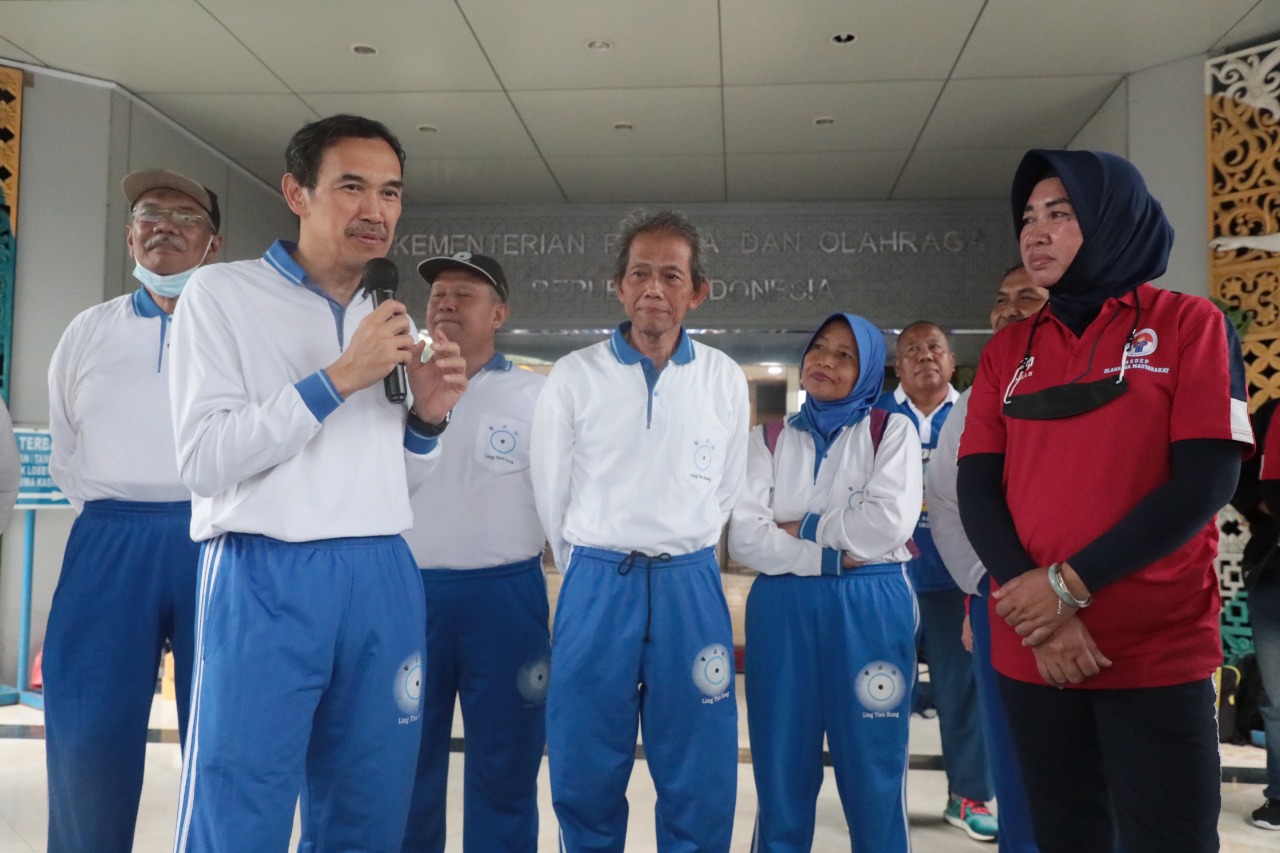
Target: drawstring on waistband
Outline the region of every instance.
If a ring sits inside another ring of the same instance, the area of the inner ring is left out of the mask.
[[[670,562],[672,558],[670,554],[665,552],[657,555],[648,555],[642,552],[633,550],[618,564],[617,573],[621,576],[626,576],[630,574],[639,559],[643,559],[646,576],[646,622],[644,642],[650,642],[650,632],[652,613],[652,570],[654,561]]]

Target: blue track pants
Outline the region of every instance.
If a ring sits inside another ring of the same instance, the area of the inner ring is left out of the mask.
[[[933,698],[937,707],[944,764],[950,791],[956,795],[974,800],[985,801],[992,798],[991,777],[980,715],[971,654],[962,646],[961,635],[965,609],[965,595],[959,588],[918,592],[924,647],[928,665]]]
[[[43,662],[49,802],[49,852],[126,853],[132,849],[138,804],[142,788],[148,723],[164,641],[168,639],[173,647],[180,736],[186,731],[193,647],[199,546],[190,540],[190,502],[158,503],[107,500],[87,502],[72,528],[52,604],[44,644]]]
[[[991,663],[988,600],[990,585],[989,577],[985,576],[980,584],[983,597],[972,597],[969,610],[973,641],[973,668],[978,693],[979,707],[998,806],[998,848],[1001,853],[1038,853],[1028,802],[1000,691],[998,677]]]
[[[916,610],[913,593],[903,563],[865,566],[839,577],[759,576],[754,580],[747,604],[746,694],[753,767],[759,803],[753,851],[791,853],[812,849],[816,801],[823,778],[823,738],[825,732],[853,850],[859,853],[904,853],[910,849],[905,792],[911,695],[915,673]]]
[[[431,569],[421,571],[427,611],[426,654],[430,663],[424,679],[422,741],[403,853],[441,853],[446,839],[445,810],[450,743],[456,698],[460,698],[464,727],[463,849],[469,853],[535,853],[538,839],[537,779],[545,742],[545,706],[549,669],[549,612],[546,585],[539,556],[528,560],[487,569]]]
[[[547,741],[552,794],[564,852],[624,850],[628,809],[625,793],[635,754],[638,725],[643,729],[644,752],[657,794],[655,821],[658,853],[723,853],[729,849],[736,796],[738,743],[731,624],[713,548],[666,559],[575,546],[558,601],[553,632],[551,674],[547,708]]]
[[[399,535],[289,543],[256,535],[228,534],[206,542],[202,551],[196,667],[193,676],[191,731],[185,751],[175,850],[229,853],[283,853],[288,847],[295,805],[301,794],[302,839],[298,853],[397,850],[403,840],[419,743],[425,618],[420,574],[407,546]]]

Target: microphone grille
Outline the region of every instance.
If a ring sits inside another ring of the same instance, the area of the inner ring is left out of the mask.
[[[399,281],[399,272],[397,266],[391,261],[383,257],[371,259],[365,263],[362,273],[362,284],[366,291],[381,290],[393,293],[397,290]]]

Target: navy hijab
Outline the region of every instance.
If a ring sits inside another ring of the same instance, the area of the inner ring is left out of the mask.
[[[852,330],[859,357],[859,374],[850,393],[844,398],[833,401],[820,401],[808,395],[799,412],[790,419],[790,425],[811,433],[817,451],[815,461],[815,475],[833,440],[844,427],[853,425],[866,416],[883,389],[886,351],[883,333],[873,324],[861,316],[848,313],[839,313],[829,316],[814,332],[804,349],[806,356],[823,327],[834,320],[843,319]]]
[[[1148,191],[1143,178],[1133,164],[1118,156],[1102,152],[1033,149],[1027,152],[1016,171],[1011,190],[1011,203],[1016,237],[1020,240],[1025,206],[1036,184],[1052,172],[1061,179],[1080,225],[1084,243],[1058,283],[1049,288],[1049,302],[1055,315],[1077,335],[1082,334],[1107,299],[1124,295],[1165,272],[1175,235],[1159,203]]]

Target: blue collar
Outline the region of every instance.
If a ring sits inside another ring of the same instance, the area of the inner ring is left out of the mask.
[[[494,356],[479,369],[483,370],[489,370],[507,372],[513,369],[513,363],[506,358],[501,352],[495,352]]]
[[[296,285],[312,284],[306,273],[294,259],[292,254],[297,248],[296,242],[278,239],[272,245],[263,256],[264,260],[289,281]]]
[[[623,364],[636,364],[648,358],[630,345],[625,336],[632,326],[631,321],[624,321],[616,329],[610,339],[611,349],[616,359]],[[688,364],[694,359],[695,353],[691,340],[685,330],[681,328],[679,342],[669,361],[679,364]]]
[[[133,309],[138,316],[145,318],[153,318],[165,315],[165,312],[161,309],[145,286],[141,286],[133,293],[132,300]]]
[[[263,260],[293,284],[303,287],[324,298],[332,305],[335,311],[345,310],[345,306],[340,305],[322,288],[311,279],[303,268],[294,260],[293,253],[297,248],[297,242],[281,239],[277,239],[263,256]],[[352,302],[367,297],[367,293],[358,289]]]

